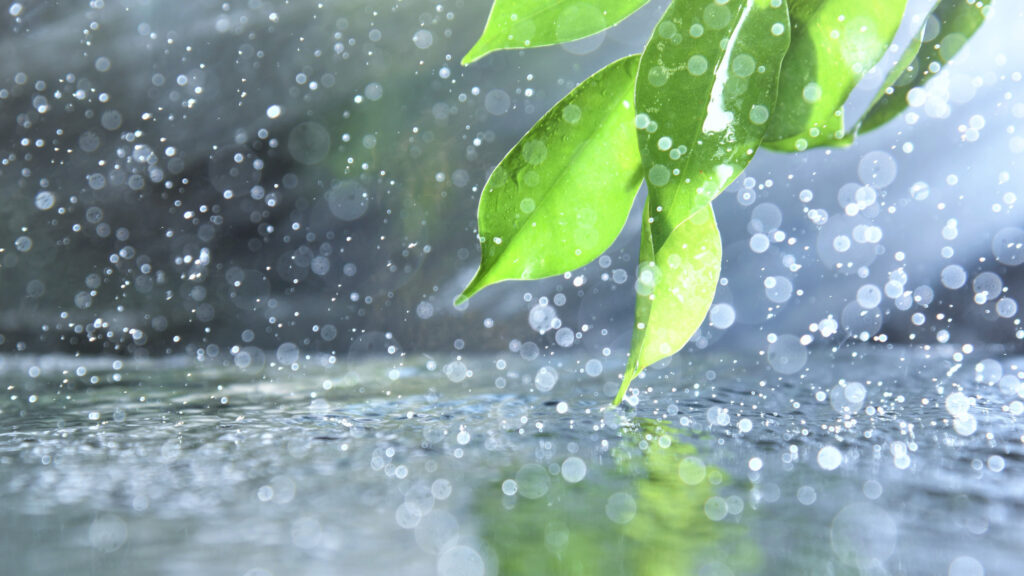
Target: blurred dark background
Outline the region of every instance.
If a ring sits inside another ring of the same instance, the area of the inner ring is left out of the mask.
[[[619,354],[629,343],[639,222],[634,212],[622,237],[602,259],[567,278],[490,287],[459,311],[451,303],[479,261],[474,218],[479,191],[493,166],[542,113],[584,78],[615,58],[640,51],[665,2],[658,0],[606,33],[562,47],[493,54],[466,69],[457,63],[482,30],[489,1],[330,2],[94,0],[85,2],[21,1],[0,10],[0,351],[113,353],[231,358],[240,366],[276,359],[289,364],[300,352],[354,355],[511,349],[527,358],[566,346],[584,346],[595,355]],[[765,347],[767,342],[842,343],[861,341],[936,343],[994,342],[1018,346],[1024,225],[1018,206],[1024,149],[1024,58],[1015,39],[1024,34],[1024,6],[1012,0],[995,0],[992,18],[952,65],[913,97],[908,114],[846,149],[785,156],[763,151],[716,204],[726,249],[723,287],[694,347]],[[862,109],[899,53],[893,51],[852,97],[853,114]],[[898,43],[905,44],[931,3],[912,0]]]

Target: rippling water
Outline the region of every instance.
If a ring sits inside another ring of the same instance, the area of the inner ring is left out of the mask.
[[[690,357],[642,381],[638,404],[617,410],[606,405],[616,383],[610,369],[595,377],[568,356],[537,377],[541,365],[491,357],[467,358],[444,367],[425,357],[332,366],[311,358],[305,365],[244,371],[177,359],[153,361],[57,356],[0,356],[0,556],[9,574],[432,574],[468,576],[490,574],[948,574],[958,576],[1020,574],[1024,547],[1024,429],[1018,422],[1024,409],[1024,361],[999,350],[856,348],[814,351],[802,374],[780,378],[756,355]]]

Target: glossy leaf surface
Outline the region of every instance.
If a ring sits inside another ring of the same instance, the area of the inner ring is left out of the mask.
[[[778,73],[789,43],[789,29],[786,2],[776,0],[677,0],[670,6],[656,28],[642,56],[636,89],[638,138],[655,219],[652,225],[654,251],[658,250],[678,224],[712,200],[745,168],[761,142],[775,101]]]
[[[652,230],[652,205],[650,199],[645,207],[646,215],[642,229],[640,259],[636,284],[637,294],[634,329],[629,360],[623,381],[614,403],[620,403],[631,381],[645,368],[679,351],[701,325],[712,303],[720,276],[722,253],[721,239],[711,204],[706,204],[688,219],[677,226],[658,250],[654,249]]]
[[[777,102],[763,145],[769,148],[782,151],[797,151],[816,146],[840,144],[845,134],[843,106],[851,92],[867,71],[877,63],[893,40],[902,19],[907,0],[791,0],[792,43],[782,67]]]
[[[508,154],[490,176],[481,195],[478,216],[482,253],[481,268],[457,301],[463,301],[484,287],[508,279],[535,279],[558,275],[587,264],[609,247],[623,227],[642,178],[641,159],[637,148],[632,95],[639,56],[631,56],[613,63],[587,79],[548,112]]]
[[[545,46],[568,42],[589,36],[616,24],[645,4],[650,0],[495,0],[482,36],[461,61],[466,65],[494,51],[506,49],[518,49]]]
[[[905,51],[899,62],[890,73],[882,89],[858,126],[859,133],[866,133],[883,125],[901,113],[908,105],[908,97],[912,89],[922,86],[938,73],[947,62],[955,56],[969,39],[984,23],[990,0],[941,0],[932,11],[919,33]]]

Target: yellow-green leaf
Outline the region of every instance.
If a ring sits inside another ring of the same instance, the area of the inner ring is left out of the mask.
[[[653,247],[651,203],[648,199],[642,230],[640,258],[636,284],[637,297],[634,329],[630,355],[623,381],[614,403],[620,403],[633,379],[647,367],[679,351],[701,325],[712,303],[720,275],[722,252],[721,240],[711,205],[705,205],[684,222],[678,224],[659,249]]]

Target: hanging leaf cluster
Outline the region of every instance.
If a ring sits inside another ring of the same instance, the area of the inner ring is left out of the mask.
[[[983,23],[991,0],[939,0],[864,115],[851,124],[844,116],[844,103],[862,78],[886,53],[903,19],[907,0],[674,0],[658,21],[643,53],[618,60],[586,79],[542,117],[496,167],[483,188],[478,211],[478,232],[483,254],[479,270],[456,302],[463,302],[484,287],[506,280],[527,280],[559,275],[586,265],[603,253],[620,233],[643,180],[647,183],[636,284],[636,310],[631,350],[616,404],[620,403],[632,380],[650,365],[679,351],[699,328],[713,301],[721,270],[722,246],[711,203],[745,168],[759,148],[795,153],[812,147],[849,145],[857,134],[871,131],[899,115],[907,106],[907,95],[939,72]],[[554,45],[586,37],[617,24],[645,4],[648,0],[495,0],[482,36],[462,61],[464,66],[494,51]]]

